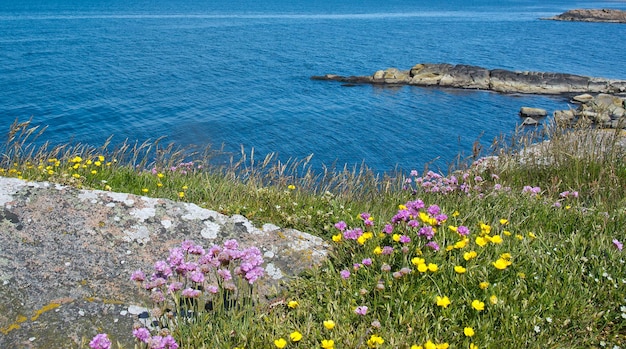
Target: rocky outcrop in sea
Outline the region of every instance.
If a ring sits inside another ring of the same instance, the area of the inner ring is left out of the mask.
[[[626,23],[626,11],[614,9],[573,9],[553,17],[543,18],[547,20],[568,21],[596,22],[619,23]]]
[[[566,126],[579,122],[591,124],[601,128],[618,128],[622,129],[626,128],[626,97],[606,94],[599,94],[595,96],[588,94],[585,94],[572,97],[572,103],[579,105],[574,109],[554,111],[554,118],[557,123],[561,125]]]
[[[426,87],[433,86],[437,87],[488,90],[503,93],[548,94],[552,95],[565,94],[592,93],[604,93],[613,94],[626,92],[626,80],[619,80],[584,76],[562,73],[519,71],[512,71],[500,69],[494,69],[490,70],[482,67],[462,64],[456,65],[441,63],[436,64],[428,63],[420,63],[408,70],[400,70],[396,68],[389,68],[385,70],[380,70],[369,76],[342,76],[330,74],[310,77],[314,80],[326,80],[337,81],[349,84],[406,85],[422,86]]]

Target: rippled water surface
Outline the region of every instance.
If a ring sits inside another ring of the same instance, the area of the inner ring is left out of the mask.
[[[62,0],[36,1],[3,0],[0,4],[0,129],[5,130],[17,118],[48,126],[44,138],[54,143],[81,142],[99,146],[112,134],[114,145],[127,139],[140,142],[162,136],[178,145],[224,145],[227,150],[237,152],[241,145],[261,155],[276,151],[282,159],[304,157],[312,153],[315,165],[332,162],[357,164],[363,161],[378,171],[418,168],[431,161],[442,169],[461,152],[467,154],[478,137],[486,146],[495,136],[512,133],[520,120],[516,113],[522,105],[549,109],[568,108],[568,101],[555,97],[500,95],[494,93],[409,87],[385,88],[370,86],[345,87],[338,83],[309,80],[310,76],[330,73],[364,76],[388,67],[407,69],[419,62],[459,63],[515,70],[552,71],[626,79],[626,55],[618,54],[626,45],[626,25],[543,21],[537,18],[552,16],[571,8],[586,7],[626,8],[626,2],[528,1],[426,1],[323,0],[261,1],[254,4],[242,1],[103,1],[93,2]]]

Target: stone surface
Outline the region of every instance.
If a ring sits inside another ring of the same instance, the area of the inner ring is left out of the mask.
[[[626,123],[624,119],[626,116],[626,97],[617,95],[605,94],[601,94],[593,95],[587,94],[573,97],[572,101],[579,103],[577,109],[556,111],[554,112],[555,120],[562,125],[572,124],[578,122],[591,123],[604,128],[626,128]]]
[[[540,124],[538,120],[535,119],[530,117],[527,117],[523,120],[522,125],[525,126],[536,126]]]
[[[377,71],[371,76],[352,76],[348,77],[330,74],[310,77],[314,80],[331,80],[349,83],[387,84],[396,85],[434,86],[455,88],[489,90],[504,93],[551,94],[598,93],[614,93],[626,92],[626,80],[617,80],[583,76],[570,74],[546,72],[512,71],[497,69],[489,70],[478,66],[462,65],[421,63],[416,65],[406,72],[395,68]]]
[[[84,190],[47,183],[34,183],[0,176],[0,348],[59,348],[74,347],[83,338],[89,338],[104,330],[123,343],[130,340],[130,334],[137,310],[146,304],[146,292],[138,288],[129,278],[133,270],[140,269],[148,272],[155,261],[165,259],[169,250],[188,238],[206,247],[234,237],[243,246],[258,246],[264,255],[265,266],[271,273],[259,283],[262,293],[271,295],[282,281],[322,261],[327,255],[327,245],[322,239],[299,231],[266,225],[261,229],[256,228],[243,216],[227,216],[187,203],[111,192]]]
[[[614,9],[573,9],[565,12],[559,15],[545,19],[551,20],[568,21],[599,22],[620,23],[626,23],[626,11]]]
[[[545,109],[537,108],[526,107],[522,107],[521,109],[520,107],[519,115],[522,117],[543,117],[547,116],[547,112]]]

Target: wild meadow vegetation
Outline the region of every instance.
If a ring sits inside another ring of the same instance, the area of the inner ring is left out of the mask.
[[[626,160],[622,132],[546,127],[541,136],[551,141],[532,147],[532,135],[517,137],[494,148],[495,157],[479,160],[470,166],[454,168],[445,175],[429,171],[378,175],[365,168],[332,168],[313,172],[307,160],[283,162],[270,155],[258,161],[252,152],[242,152],[236,159],[217,166],[211,157],[215,152],[192,153],[156,142],[132,145],[92,147],[87,145],[34,146],[41,130],[27,122],[13,124],[3,151],[0,175],[35,180],[46,180],[84,188],[108,190],[187,201],[227,214],[242,214],[258,224],[269,222],[327,238],[332,248],[329,260],[289,282],[270,302],[255,297],[255,283],[263,257],[231,240],[219,246],[199,246],[188,240],[181,247],[164,254],[152,271],[138,271],[131,276],[154,300],[152,315],[158,320],[158,328],[130,328],[139,348],[496,348],[526,347],[575,348],[626,348],[626,252],[621,248],[626,239]],[[115,339],[99,333],[90,343],[91,348],[108,348]]]

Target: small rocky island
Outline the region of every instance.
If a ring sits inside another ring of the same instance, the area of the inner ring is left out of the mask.
[[[556,16],[544,19],[548,20],[569,21],[596,22],[619,23],[626,23],[626,11],[614,9],[573,9]]]
[[[424,86],[432,86],[467,89],[488,90],[503,93],[547,94],[553,95],[564,94],[595,93],[604,93],[613,94],[626,93],[626,80],[618,80],[561,73],[521,71],[512,71],[500,69],[494,69],[490,70],[482,67],[462,64],[455,65],[442,63],[435,64],[427,63],[421,63],[414,66],[409,70],[400,70],[396,68],[389,68],[385,70],[380,70],[369,76],[342,76],[330,74],[310,77],[314,80],[329,80],[343,82],[347,84],[405,85]]]

